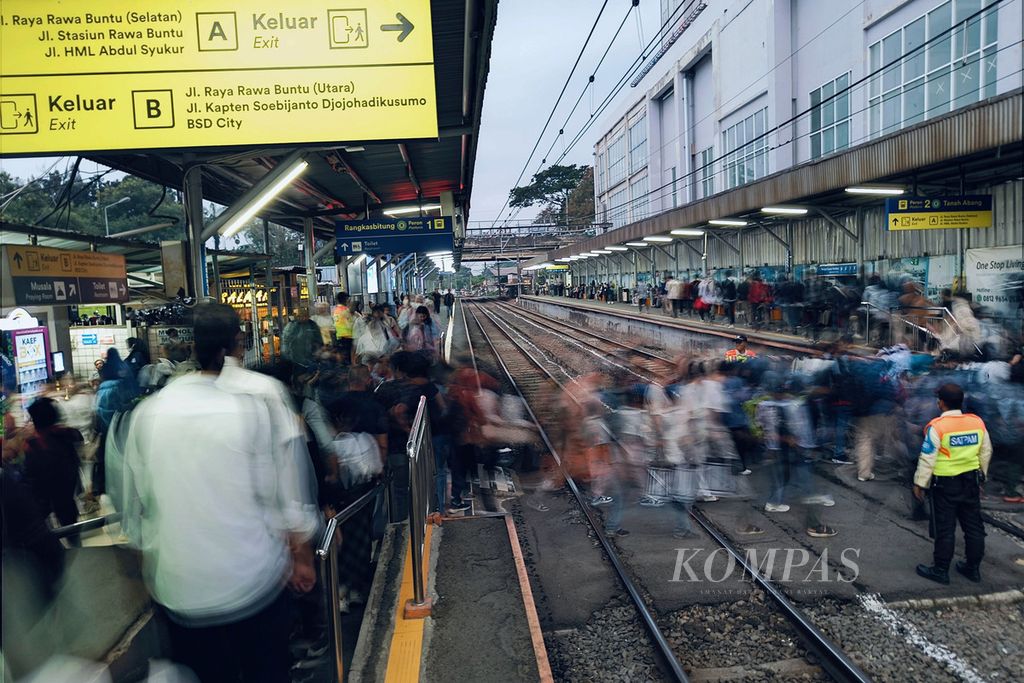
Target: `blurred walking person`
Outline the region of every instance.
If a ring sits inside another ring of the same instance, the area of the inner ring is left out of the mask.
[[[141,404],[135,412],[125,454],[128,470],[125,529],[143,552],[145,576],[152,595],[167,615],[174,660],[192,669],[202,683],[230,681],[285,683],[289,682],[289,600],[285,585],[300,593],[311,591],[316,579],[309,542],[319,523],[294,485],[298,480],[292,456],[305,442],[281,450],[282,433],[275,427],[268,396],[243,393],[219,383],[228,359],[241,344],[239,315],[228,305],[199,304],[194,311],[194,353],[202,371],[181,377]]]
[[[61,527],[77,522],[78,510],[75,497],[80,485],[78,446],[84,441],[78,430],[60,425],[60,416],[55,402],[46,396],[35,400],[27,409],[35,431],[26,441],[24,466],[25,477],[31,487],[39,512],[45,517],[53,512]],[[77,542],[77,537],[72,537],[72,543]]]

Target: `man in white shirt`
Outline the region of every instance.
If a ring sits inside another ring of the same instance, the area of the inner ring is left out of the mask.
[[[239,347],[239,317],[228,305],[200,304],[194,311],[195,354],[202,372],[183,376],[135,409],[125,456],[130,477],[125,517],[139,517],[134,536],[144,554],[144,572],[153,597],[165,610],[169,619],[174,660],[192,668],[202,682],[238,681],[289,682],[289,618],[287,585],[295,592],[309,592],[316,581],[309,542],[318,522],[299,485],[303,478],[298,459],[302,452],[294,437],[299,428],[289,428],[288,408],[269,391],[241,391],[247,372],[236,367],[225,371],[226,359]]]

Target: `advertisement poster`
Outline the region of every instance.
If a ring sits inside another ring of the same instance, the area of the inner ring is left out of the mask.
[[[1019,317],[1022,293],[1024,285],[1024,244],[1005,247],[968,249],[966,253],[965,266],[966,285],[974,300],[994,315],[1002,317]]]
[[[933,301],[939,301],[942,289],[953,289],[953,284],[957,274],[957,259],[955,255],[929,257],[926,291],[925,296]]]

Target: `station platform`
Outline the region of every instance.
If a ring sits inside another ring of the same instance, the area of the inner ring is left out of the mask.
[[[550,314],[553,309],[593,311],[602,314],[604,321],[597,325],[606,327],[608,331],[634,337],[670,348],[680,348],[678,344],[669,342],[678,340],[666,339],[663,330],[657,331],[658,327],[672,329],[686,336],[686,340],[705,347],[711,344],[730,344],[739,333],[747,336],[749,344],[756,348],[773,349],[790,353],[805,353],[819,350],[836,336],[826,331],[818,341],[802,336],[766,328],[756,329],[743,324],[730,325],[724,318],[709,323],[681,312],[677,319],[661,308],[647,308],[641,313],[635,304],[543,295],[523,295],[517,301],[529,308]],[[850,351],[863,355],[874,355],[877,349],[853,343]],[[649,328],[642,324],[649,320]],[[592,318],[590,327],[596,326]]]
[[[428,525],[422,558],[428,607],[422,610],[414,604],[413,556],[410,552],[408,526],[394,524],[389,531],[389,547],[382,550],[367,613],[347,679],[398,683],[452,679],[485,682],[553,680],[526,570],[512,518],[499,512],[446,518],[438,525]]]

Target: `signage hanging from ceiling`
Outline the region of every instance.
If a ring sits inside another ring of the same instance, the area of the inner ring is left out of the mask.
[[[336,258],[339,264],[344,257],[363,254],[372,255],[450,252],[453,248],[453,236],[452,221],[450,217],[414,217],[397,219],[342,221],[336,222]]]
[[[4,245],[6,272],[10,278],[10,288],[17,305],[67,305],[85,303],[103,304],[128,302],[127,274],[124,255],[69,251],[33,246]]]
[[[992,195],[967,195],[965,196],[931,197],[895,197],[886,199],[886,218],[887,226],[890,231],[903,230],[967,228],[987,228],[992,226]]]
[[[148,0],[143,11],[137,0],[94,0],[89,3],[5,0],[0,10],[0,152],[5,155],[332,142],[340,140],[435,138],[437,130],[430,0],[376,0],[353,9],[334,9],[314,0],[290,0],[286,4],[257,0],[230,0],[212,5],[181,0]]]

